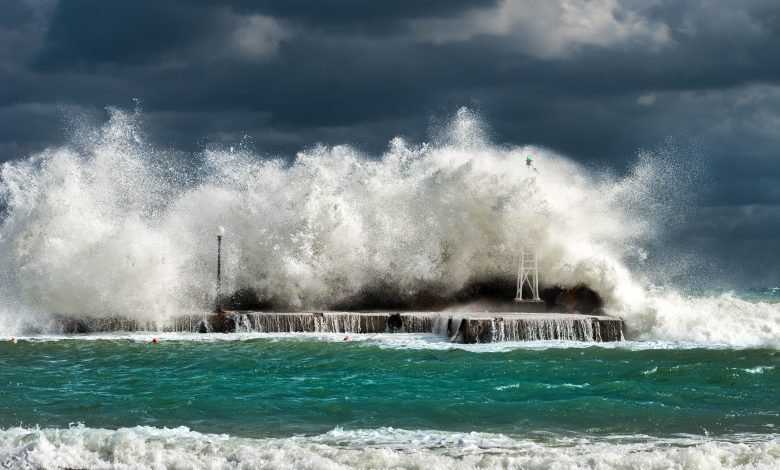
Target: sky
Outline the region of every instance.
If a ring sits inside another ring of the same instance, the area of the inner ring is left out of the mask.
[[[780,286],[780,3],[776,0],[405,0],[384,1],[346,0],[165,0],[0,0],[0,161],[19,159],[67,140],[65,117],[76,112],[99,117],[107,106],[132,108],[139,99],[152,139],[164,146],[196,153],[211,142],[248,141],[264,155],[290,155],[313,144],[349,144],[377,156],[397,134],[419,143],[428,139],[431,123],[465,105],[477,109],[489,125],[491,137],[499,144],[545,146],[586,164],[625,170],[642,150],[674,146],[676,158],[699,159],[706,178],[695,178],[696,208],[681,227],[675,227],[675,252],[707,253],[701,269],[718,286]]]

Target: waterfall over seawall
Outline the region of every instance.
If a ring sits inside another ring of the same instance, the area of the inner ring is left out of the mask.
[[[623,321],[617,317],[556,313],[481,313],[462,312],[455,314],[440,312],[294,312],[279,313],[259,312],[226,312],[217,314],[180,316],[171,321],[162,323],[146,322],[119,317],[77,318],[62,316],[54,318],[47,329],[57,332],[71,334],[113,331],[150,331],[220,333],[242,332],[275,333],[430,333],[446,336],[456,342],[479,343],[510,341],[559,340],[594,342],[623,341]]]
[[[567,315],[562,318],[539,317],[529,318],[504,318],[490,319],[490,342],[513,341],[550,340],[587,341],[614,341],[623,339],[620,321],[606,321],[591,317],[572,318],[574,315]]]
[[[392,332],[403,333],[426,332],[432,332],[439,315],[434,313],[394,314],[384,312],[370,313],[348,312],[281,313],[265,313],[252,312],[238,314],[240,318],[246,318],[246,325],[252,328],[248,331],[262,332],[306,332],[329,333],[363,333]]]

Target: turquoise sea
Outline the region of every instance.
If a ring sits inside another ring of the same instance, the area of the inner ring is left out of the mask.
[[[267,467],[328,468],[387,468],[517,467],[526,468],[673,468],[756,467],[777,468],[780,458],[780,353],[775,349],[708,348],[695,345],[632,341],[601,345],[549,342],[453,345],[434,335],[351,335],[346,342],[343,335],[238,334],[218,335],[120,333],[100,336],[32,337],[0,344],[0,466],[16,468],[244,468]]]

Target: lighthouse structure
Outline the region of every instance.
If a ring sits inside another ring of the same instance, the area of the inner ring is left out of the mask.
[[[519,258],[517,280],[517,285],[515,302],[542,302],[539,296],[538,275],[538,262],[536,250],[531,246],[522,246],[520,251]],[[537,171],[533,165],[533,158],[529,153],[526,158],[526,169]]]

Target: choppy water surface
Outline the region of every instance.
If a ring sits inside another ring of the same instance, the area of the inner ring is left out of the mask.
[[[60,453],[73,453],[87,466],[120,464],[123,445],[133,449],[126,457],[139,463],[156,454],[159,463],[175,454],[189,454],[196,466],[209,462],[226,466],[231,456],[248,465],[302,463],[371,466],[366,453],[379,453],[374,466],[411,465],[410,455],[433,459],[437,465],[533,466],[553,457],[572,466],[591,466],[594,451],[615,453],[615,466],[630,465],[638,452],[656,456],[660,465],[671,465],[678,458],[714,458],[723,466],[777,464],[780,460],[778,389],[780,385],[780,354],[774,349],[722,349],[638,344],[583,347],[558,343],[451,346],[432,337],[388,335],[357,336],[344,343],[340,336],[300,337],[285,335],[206,336],[166,335],[157,345],[150,342],[151,334],[119,337],[24,339],[18,344],[1,344],[0,448],[6,464],[67,464]]]

